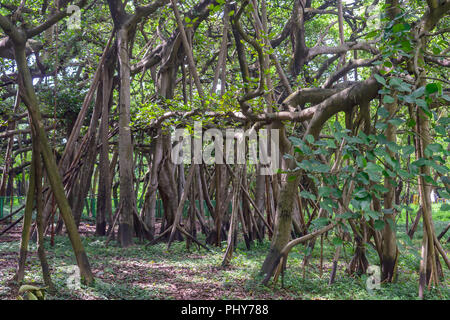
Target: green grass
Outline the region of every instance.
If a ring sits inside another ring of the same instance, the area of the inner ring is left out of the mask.
[[[240,241],[234,254],[230,266],[226,268],[220,267],[226,244],[219,248],[211,248],[211,252],[193,247],[188,252],[184,242],[174,242],[169,252],[164,242],[150,247],[139,243],[132,247],[125,249],[118,247],[113,240],[109,246],[105,248],[105,237],[84,237],[83,240],[96,280],[90,288],[82,285],[80,290],[69,290],[66,285],[67,275],[62,268],[76,264],[68,238],[64,236],[56,236],[54,248],[46,242],[47,254],[52,270],[52,278],[57,288],[57,293],[46,298],[51,299],[251,299],[340,299],[344,300],[367,299],[391,299],[395,300],[418,299],[418,275],[422,229],[419,227],[412,241],[405,235],[405,226],[400,223],[396,226],[400,253],[397,282],[390,284],[381,284],[381,288],[369,293],[366,288],[367,274],[360,277],[348,275],[345,270],[353,252],[352,244],[346,242],[342,251],[335,283],[329,287],[328,282],[335,247],[332,241],[332,235],[324,239],[323,258],[324,263],[322,273],[320,271],[320,240],[316,242],[311,261],[304,272],[302,265],[305,249],[302,245],[294,247],[289,257],[282,288],[280,280],[276,285],[263,286],[258,272],[270,247],[268,239],[262,243],[255,242],[251,250],[246,250],[244,243]],[[2,258],[17,260],[18,242],[2,242],[0,248],[0,300],[8,295],[8,281],[14,275],[15,262],[12,267],[2,268]],[[443,265],[446,281],[439,286],[425,293],[425,299],[450,300],[450,271]],[[25,283],[42,285],[41,271],[37,255],[33,253],[27,265]],[[437,233],[449,222],[450,212],[434,213]],[[367,246],[367,257],[371,265],[379,265],[378,256],[373,247]],[[36,246],[31,244],[30,251],[35,252]],[[436,220],[437,216],[442,217],[442,221]],[[447,243],[444,249],[450,249]]]
[[[433,203],[432,206],[432,212],[433,220],[437,223],[441,222],[443,223],[448,222],[446,223],[450,222],[450,211],[441,211],[442,204],[440,203]],[[401,214],[397,215],[398,223],[405,224],[406,220],[406,212],[404,209]],[[410,204],[409,206],[412,210],[413,216],[414,218],[416,213],[419,208],[419,205],[415,204]],[[411,216],[411,211],[410,214]]]

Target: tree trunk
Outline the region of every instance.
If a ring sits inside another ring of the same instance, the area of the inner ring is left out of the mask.
[[[38,105],[38,101],[33,87],[31,74],[27,64],[25,49],[25,41],[14,44],[14,48],[17,65],[19,72],[19,80],[22,98],[28,109],[34,127],[36,131],[37,140],[33,143],[39,143],[42,156],[50,184],[62,216],[80,269],[80,273],[85,282],[89,284],[93,281],[93,277],[88,260],[87,256],[85,252],[73,218],[71,209],[68,203],[64,190],[61,178],[55,159],[48,142]]]
[[[386,281],[391,282],[395,280],[396,274],[396,268],[398,255],[398,251],[396,237],[394,204],[395,188],[390,178],[385,177],[384,187],[388,189],[384,196],[384,209],[386,210],[384,214],[384,228],[382,232],[382,259],[381,263],[382,281]],[[385,134],[388,141],[396,143],[396,126],[388,122]],[[397,103],[395,102],[391,104],[385,104],[385,107],[391,117],[393,117],[397,108]],[[393,160],[395,156],[390,149],[386,147],[386,151]],[[389,169],[393,171],[393,168]]]
[[[288,174],[287,180],[286,184],[282,187],[275,217],[274,232],[270,249],[261,268],[260,273],[266,277],[273,272],[279,261],[281,252],[282,250],[290,240],[292,221],[292,213],[293,203],[296,196],[297,189],[300,179],[300,175]]]
[[[133,243],[133,211],[136,207],[136,202],[133,184],[133,145],[131,136],[130,119],[130,69],[128,47],[128,30],[124,28],[120,28],[117,33],[118,40],[117,40],[120,69],[120,99],[119,106],[120,110],[119,119],[119,167],[120,189],[120,203],[121,209],[119,213],[120,216],[118,234],[119,242],[122,247],[130,247]]]
[[[112,79],[113,69],[113,63],[104,64],[102,76],[102,88],[103,92],[102,97],[102,106],[100,132],[100,139],[101,145],[99,159],[99,171],[100,175],[99,180],[99,186],[97,202],[96,234],[100,236],[106,235],[106,220],[111,226],[112,222],[111,186],[109,155],[108,133],[109,125],[109,108],[111,100]]]
[[[34,144],[33,149],[33,159],[35,167],[35,179],[36,188],[35,186],[36,196],[36,219],[38,238],[37,247],[38,255],[41,265],[42,270],[42,274],[44,281],[45,285],[48,287],[50,292],[54,292],[54,287],[51,280],[50,271],[48,263],[45,252],[44,241],[44,231],[43,218],[42,214],[43,212],[42,175],[42,165],[41,158],[39,150],[39,144]]]
[[[102,105],[102,85],[99,85],[99,88],[97,92],[96,100],[92,116],[87,135],[85,158],[83,160],[83,164],[78,174],[79,185],[74,196],[74,200],[73,213],[76,224],[79,226],[82,214],[85,204],[85,200],[88,195],[94,170],[95,161],[97,157],[97,152],[98,136],[97,134],[98,120],[100,116]]]
[[[32,217],[32,213],[34,208],[35,192],[35,166],[34,161],[32,161],[30,173],[29,178],[29,186],[27,194],[23,225],[22,228],[22,235],[21,239],[18,265],[14,279],[18,282],[22,282],[24,278],[24,274],[25,266],[28,250],[28,245],[30,237],[31,229]]]
[[[158,189],[163,203],[164,211],[164,221],[161,227],[161,233],[163,232],[174,223],[179,200],[177,186],[174,175],[175,167],[170,159],[171,147],[171,140],[170,136],[166,134],[162,134],[158,139],[161,139],[164,160],[161,164],[161,168],[158,175]],[[174,240],[184,240],[178,229],[175,231]],[[167,233],[166,240],[169,236]]]
[[[235,246],[234,242],[238,228],[238,216],[240,208],[241,182],[243,176],[244,170],[245,172],[243,165],[238,165],[238,171],[234,178],[233,187],[232,214],[231,212],[229,231],[228,230],[227,247],[222,262],[222,266],[226,266],[230,263]]]

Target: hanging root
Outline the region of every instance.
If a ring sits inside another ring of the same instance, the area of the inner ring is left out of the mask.
[[[308,234],[299,238],[292,240],[282,249],[280,254],[273,261],[273,263],[269,263],[266,267],[263,266],[264,269],[267,270],[265,277],[262,282],[263,285],[267,285],[272,275],[275,275],[274,280],[275,284],[280,273],[283,272],[286,267],[288,254],[294,246],[307,241],[313,239],[330,230],[337,226],[337,223],[332,223],[314,232]]]
[[[359,276],[366,273],[369,263],[366,257],[364,244],[360,238],[356,236],[356,248],[355,253],[351,260],[347,269],[347,271],[350,275],[354,275],[355,274]]]

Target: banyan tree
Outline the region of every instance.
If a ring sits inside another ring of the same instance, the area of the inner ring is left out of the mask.
[[[423,233],[418,296],[423,297],[424,290],[443,281],[443,268],[450,266],[445,247],[445,231],[437,236],[433,221],[431,192],[438,190],[442,198],[449,198],[448,158],[449,150],[449,0],[366,0],[362,1],[330,0],[187,0],[29,1],[10,0],[0,3],[0,151],[0,200],[16,194],[26,196],[21,217],[10,224],[22,223],[22,241],[15,280],[23,281],[29,241],[36,241],[46,284],[52,285],[43,242],[48,235],[68,234],[83,280],[89,285],[94,279],[78,230],[87,203],[96,213],[96,234],[127,248],[139,240],[149,243],[186,241],[187,247],[225,246],[222,266],[229,266],[237,242],[243,240],[249,249],[255,241],[269,240],[271,244],[260,270],[263,283],[276,282],[286,271],[290,250],[301,244],[313,251],[326,236],[336,243],[351,242],[355,249],[346,271],[354,276],[368,273],[367,249],[375,249],[381,268],[381,281],[396,281],[401,250],[397,244],[396,218],[407,213],[407,233],[412,237],[422,221]],[[333,284],[342,249],[337,245],[330,280]],[[414,193],[418,196],[419,210],[411,212],[410,204]],[[86,197],[95,200],[95,207],[86,201]],[[304,256],[304,266],[311,257],[310,253]]]

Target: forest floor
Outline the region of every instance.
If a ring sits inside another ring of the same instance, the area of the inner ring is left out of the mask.
[[[68,274],[64,267],[76,264],[67,236],[56,236],[54,247],[46,242],[47,255],[57,293],[46,297],[48,299],[196,299],[340,299],[348,300],[371,299],[417,299],[418,285],[418,272],[420,260],[421,225],[415,235],[413,241],[408,241],[404,231],[404,225],[398,224],[398,242],[400,249],[399,270],[397,282],[390,284],[381,284],[381,289],[370,292],[366,289],[367,275],[350,277],[345,270],[354,249],[350,243],[344,243],[344,248],[339,261],[336,282],[329,287],[328,283],[332,261],[336,245],[325,237],[323,241],[323,263],[320,267],[320,240],[318,239],[309,264],[304,271],[302,263],[306,251],[304,246],[296,246],[289,256],[283,288],[280,281],[275,285],[263,286],[258,271],[268,251],[270,244],[268,240],[262,243],[255,242],[249,251],[243,243],[239,242],[230,266],[223,269],[221,264],[226,244],[219,248],[212,248],[210,253],[193,245],[188,252],[185,242],[175,242],[167,252],[167,244],[161,243],[151,246],[136,242],[135,246],[125,249],[118,247],[116,242],[112,241],[105,247],[106,238],[93,235],[95,227],[84,222],[81,229],[84,244],[96,279],[94,285],[73,290],[67,287]],[[19,251],[21,228],[18,226],[0,238],[0,299],[16,299],[18,286],[11,280],[15,272]],[[35,244],[30,244],[30,255],[26,268],[25,283],[42,286],[41,271]],[[445,275],[445,282],[425,294],[426,299],[450,300],[450,272],[443,264]],[[445,227],[450,219],[450,211],[435,221],[437,234]],[[374,250],[368,245],[367,257],[371,265],[379,262]],[[444,246],[449,252],[450,246],[447,242]]]

